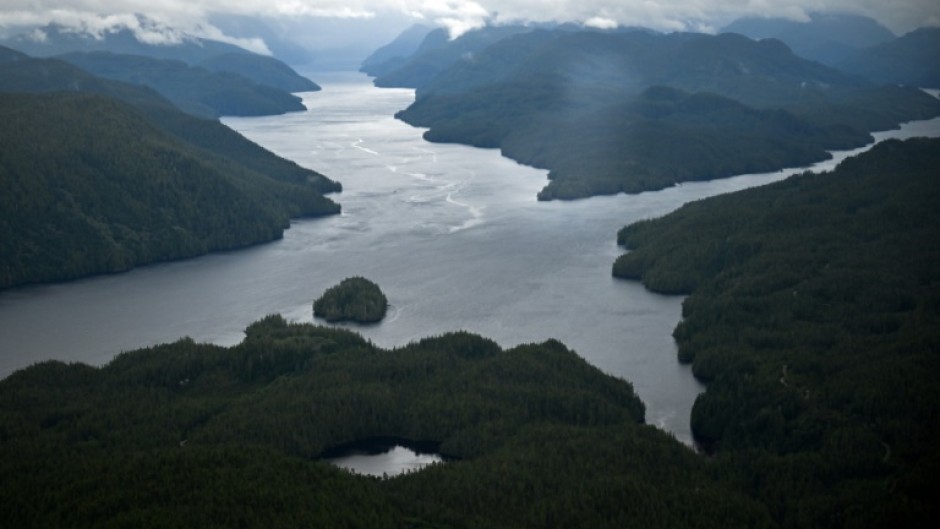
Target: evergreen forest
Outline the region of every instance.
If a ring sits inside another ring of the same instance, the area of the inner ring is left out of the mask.
[[[329,322],[340,322],[349,321],[359,323],[376,323],[385,317],[388,306],[388,300],[377,284],[362,277],[356,276],[345,279],[338,284],[327,289],[319,298],[314,301],[313,308],[314,316],[324,319]]]
[[[5,190],[0,196],[0,289],[30,283],[65,280],[101,273],[124,271],[138,265],[205,254],[211,251],[236,248],[280,238],[292,218],[336,214],[341,208],[323,194],[341,190],[339,184],[315,172],[278,157],[214,120],[202,119],[183,112],[150,89],[98,78],[57,59],[34,59],[14,51],[0,48],[0,186]]]
[[[499,149],[503,154],[521,163],[549,170],[549,183],[539,194],[539,200],[565,199],[662,189],[686,181],[697,181],[806,165],[829,158],[828,151],[862,146],[870,141],[872,131],[896,128],[900,122],[940,116],[940,101],[916,88],[880,84],[801,58],[778,40],[755,41],[737,34],[656,33],[642,30],[603,32],[567,28],[537,29],[510,26],[478,29],[451,41],[440,42],[432,32],[407,62],[387,69],[371,64],[376,86],[406,86],[416,88],[416,102],[396,116],[412,125],[428,128],[425,139]]]
[[[645,406],[628,380],[605,374],[557,339],[505,348],[483,336],[457,331],[385,349],[345,327],[290,322],[271,314],[245,328],[243,342],[227,347],[187,339],[121,353],[102,367],[47,359],[0,380],[0,526],[15,528],[246,528],[347,527],[435,529],[516,528],[934,528],[940,518],[940,383],[940,139],[888,140],[822,174],[807,172],[770,185],[692,202],[663,217],[626,225],[616,235],[624,251],[612,265],[612,275],[664,295],[685,295],[675,338],[678,356],[707,387],[692,409],[693,448],[646,422]],[[934,70],[902,69],[900,56],[932,61],[937,32],[925,30],[841,55],[846,72],[796,55],[780,41],[721,35],[506,25],[487,27],[450,40],[445,31],[417,28],[363,66],[379,86],[415,87],[417,100],[397,117],[427,130],[426,139],[493,148],[522,163],[550,170],[541,201],[662,189],[679,183],[808,164],[870,141],[872,132],[940,115],[940,100],[909,84],[935,81]],[[275,155],[218,122],[218,115],[298,111],[299,100],[286,92],[319,89],[279,61],[197,38],[175,46],[148,46],[126,31],[107,33],[99,43],[50,25],[31,48],[50,56],[82,47],[83,53],[39,59],[0,45],[0,289],[77,278],[279,239],[294,218],[338,214],[341,207],[326,196],[343,188],[328,177]],[[405,475],[376,478],[347,472],[322,460],[332,449],[376,437],[408,440],[432,447],[447,460]],[[378,284],[358,276],[345,279],[313,302],[313,314],[329,322],[379,322],[390,305]]]
[[[698,453],[644,422],[644,407],[627,381],[606,375],[555,340],[504,350],[487,338],[460,332],[424,339],[398,349],[380,349],[354,332],[267,317],[247,327],[243,343],[229,348],[183,340],[122,354],[101,368],[47,360],[0,380],[0,515],[14,527],[474,527],[932,527],[938,513],[933,477],[938,469],[940,397],[935,381],[940,368],[940,260],[937,256],[940,140],[888,141],[824,174],[804,174],[779,183],[692,203],[665,217],[625,227],[618,239],[630,249],[614,266],[615,276],[640,280],[657,292],[688,294],[676,335],[681,357],[709,387],[694,405],[692,425],[703,451]],[[394,437],[434,444],[450,461],[391,479],[349,474],[318,459],[330,448],[373,437]]]
[[[630,225],[619,232],[618,241],[632,250],[614,263],[614,276],[639,280],[656,292],[690,294],[683,304],[683,320],[675,330],[681,362],[690,362],[695,376],[708,382],[708,390],[696,401],[691,417],[694,436],[750,497],[760,499],[783,526],[827,526],[922,527],[937,516],[935,476],[940,455],[940,296],[940,139],[889,140],[823,174],[806,173],[771,185],[691,203],[665,217]]]
[[[18,372],[0,382],[0,516],[14,527],[396,527],[527,527],[587,525],[598,527],[637,524],[671,527],[773,526],[760,505],[712,478],[708,462],[656,429],[642,424],[645,409],[628,382],[605,375],[556,341],[504,350],[489,340],[462,332],[429,338],[400,349],[381,350],[350,331],[287,322],[275,315],[249,326],[243,343],[230,349],[186,340],[123,354],[102,368],[49,361]],[[388,480],[352,475],[317,459],[330,447],[377,435],[433,441],[455,461]]]

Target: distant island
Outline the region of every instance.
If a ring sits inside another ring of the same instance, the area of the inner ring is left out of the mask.
[[[328,289],[313,304],[314,315],[330,322],[336,322],[375,323],[382,320],[387,312],[388,302],[386,297],[377,284],[365,278],[356,276],[345,279],[337,285]]]

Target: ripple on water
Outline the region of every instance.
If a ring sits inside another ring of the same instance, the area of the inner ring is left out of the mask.
[[[635,283],[612,280],[609,267],[621,250],[615,244],[616,231],[629,222],[663,215],[689,201],[780,180],[796,170],[685,184],[658,192],[595,198],[573,202],[536,203],[535,197],[546,181],[546,172],[522,166],[500,156],[499,151],[424,142],[422,132],[390,117],[413,101],[412,91],[376,89],[360,76],[325,80],[322,92],[302,94],[309,112],[259,118],[227,118],[226,123],[268,149],[343,182],[344,192],[331,196],[343,205],[342,216],[294,221],[282,240],[253,248],[140,268],[123,274],[54,285],[17,289],[0,293],[0,376],[46,358],[102,364],[120,352],[187,337],[229,346],[242,340],[244,327],[267,314],[281,313],[293,320],[312,321],[312,301],[325,289],[354,274],[378,282],[397,311],[380,324],[358,330],[380,347],[398,346],[426,336],[462,329],[492,338],[505,347],[557,338],[605,372],[630,380],[647,407],[647,420],[690,443],[689,412],[702,387],[678,361],[671,333],[681,316],[681,298],[654,295]],[[940,119],[874,135],[879,139],[916,134],[940,135]]]

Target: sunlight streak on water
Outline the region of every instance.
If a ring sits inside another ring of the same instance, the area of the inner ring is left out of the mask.
[[[141,268],[123,274],[52,285],[16,289],[0,293],[0,377],[44,358],[103,364],[120,352],[189,336],[196,340],[232,346],[242,340],[244,327],[267,314],[280,313],[295,321],[313,322],[311,302],[328,287],[351,275],[362,275],[379,283],[394,308],[381,324],[353,328],[381,347],[399,346],[430,335],[459,330],[481,333],[506,347],[557,338],[605,372],[629,380],[647,406],[647,420],[690,444],[689,415],[692,404],[703,388],[677,360],[671,333],[681,316],[681,298],[653,295],[638,284],[612,279],[611,264],[623,250],[616,245],[616,230],[633,221],[664,215],[689,201],[768,183],[803,170],[792,170],[685,184],[657,192],[592,198],[581,201],[540,203],[534,198],[546,181],[546,172],[522,166],[500,156],[499,151],[426,143],[418,130],[391,117],[414,99],[412,90],[376,89],[360,76],[324,80],[322,92],[302,94],[309,111],[265,118],[228,118],[224,122],[272,151],[344,183],[344,192],[333,197],[344,206],[342,216],[295,221],[282,240],[252,248]],[[875,136],[940,135],[940,119]],[[843,155],[816,167],[831,168]]]

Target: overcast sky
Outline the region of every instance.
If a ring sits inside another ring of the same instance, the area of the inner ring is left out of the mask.
[[[117,25],[128,25],[153,41],[174,37],[168,33],[141,28],[132,14],[142,14],[169,27],[206,37],[228,40],[223,33],[207,22],[211,14],[233,14],[258,16],[296,28],[304,21],[320,24],[333,21],[344,29],[330,38],[352,40],[365,37],[348,28],[362,27],[372,39],[388,39],[388,35],[376,28],[384,28],[392,36],[409,24],[419,22],[447,27],[455,34],[493,21],[499,23],[529,21],[577,22],[600,27],[619,25],[643,26],[665,31],[678,30],[713,31],[735,18],[742,16],[781,16],[800,20],[810,11],[834,11],[867,15],[877,19],[899,35],[924,25],[940,26],[940,0],[0,0],[0,29],[53,22],[98,32]],[[241,43],[256,49],[264,45],[256,41]],[[337,41],[336,47],[349,44]]]

